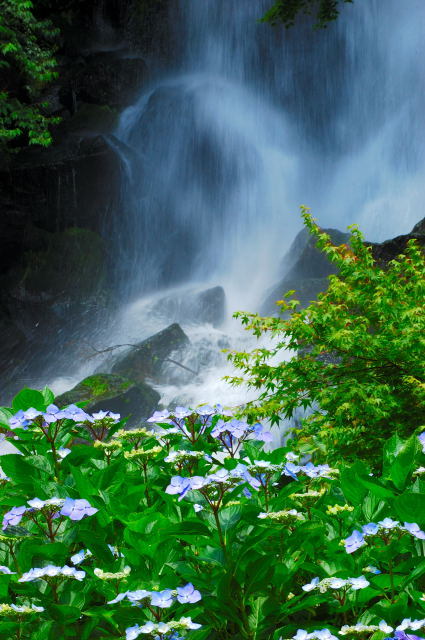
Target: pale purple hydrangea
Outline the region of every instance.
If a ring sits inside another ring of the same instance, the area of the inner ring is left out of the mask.
[[[177,587],[177,590],[167,589],[157,591],[139,590],[120,593],[112,600],[107,604],[116,604],[126,599],[132,604],[136,604],[144,600],[150,600],[150,605],[162,608],[169,608],[176,600],[182,604],[192,604],[200,601],[202,597],[199,591],[194,588],[193,584],[189,583],[182,587]]]
[[[150,595],[151,605],[156,606],[160,608],[167,608],[171,607],[174,601],[173,594],[173,590],[169,589],[167,589],[157,592],[153,591]]]
[[[366,544],[366,542],[361,532],[355,529],[352,534],[348,538],[344,540],[344,544],[346,552],[351,554]]]
[[[73,578],[79,581],[82,581],[86,575],[84,571],[78,570],[73,567],[66,565],[64,567],[60,567],[53,565],[48,565],[42,568],[33,568],[23,574],[21,578],[19,578],[18,582],[31,582],[35,580],[57,577]]]
[[[162,410],[164,411],[155,411],[153,415],[146,421],[148,422],[161,423],[170,423],[170,412],[166,410]]]
[[[377,523],[369,523],[362,526],[362,533],[356,530],[343,542],[347,553],[352,553],[362,546],[367,544],[365,538],[369,536],[373,536],[382,534],[385,538],[388,536],[389,532],[396,531],[408,533],[418,539],[425,540],[425,532],[421,530],[417,523],[409,523],[405,522],[403,526],[399,522],[387,517]]]
[[[179,603],[184,604],[189,603],[191,604],[200,601],[202,597],[199,591],[195,589],[192,583],[189,583],[183,587],[177,587],[177,599]]]
[[[20,506],[18,507],[14,507],[8,512],[4,515],[3,519],[2,530],[4,530],[9,526],[16,526],[20,523],[22,518],[27,510],[27,506]]]
[[[66,516],[74,521],[78,521],[84,518],[84,517],[93,515],[98,512],[98,509],[91,506],[89,502],[85,499],[76,499],[66,498],[63,506],[60,512],[59,511],[60,515]]]

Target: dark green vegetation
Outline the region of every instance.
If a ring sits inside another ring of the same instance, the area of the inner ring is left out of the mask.
[[[33,8],[33,3],[26,0],[0,0],[0,49],[2,57],[0,61],[0,72],[2,80],[0,95],[0,149],[9,142],[19,139],[25,144],[34,144],[46,146],[52,141],[49,131],[49,125],[56,123],[58,119],[47,117],[43,111],[44,105],[39,101],[42,89],[56,76],[54,53],[58,31],[50,20],[36,18]]]
[[[263,18],[263,21],[268,22],[275,26],[281,24],[288,28],[294,25],[297,19],[302,15],[313,16],[316,28],[322,28],[327,27],[329,23],[337,19],[340,11],[341,2],[352,3],[354,0],[278,0],[266,13]]]
[[[279,305],[282,312],[292,311],[292,315],[265,318],[249,313],[236,314],[258,338],[266,333],[278,340],[272,348],[261,346],[251,353],[232,353],[230,359],[245,374],[245,378],[232,378],[234,384],[244,381],[261,390],[260,400],[247,410],[251,417],[268,417],[277,422],[282,416],[293,417],[298,408],[309,409],[310,413],[298,436],[308,440],[311,451],[337,460],[379,457],[379,442],[395,433],[404,438],[425,421],[425,261],[423,251],[414,239],[409,242],[404,253],[383,267],[377,264],[372,255],[372,248],[365,245],[359,231],[352,226],[349,243],[334,247],[328,235],[322,232],[304,207],[303,217],[308,229],[317,237],[319,247],[338,270],[338,274],[330,275],[328,289],[306,308],[297,311],[297,300],[281,301]],[[275,363],[289,349],[295,351],[295,357]]]

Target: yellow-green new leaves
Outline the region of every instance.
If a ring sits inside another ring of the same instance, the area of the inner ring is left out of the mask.
[[[290,318],[264,318],[248,313],[237,314],[248,329],[258,336],[267,333],[276,339],[275,347],[255,350],[251,353],[232,353],[229,357],[244,374],[249,385],[263,389],[258,401],[247,410],[253,417],[269,415],[274,422],[284,416],[291,417],[298,407],[311,408],[300,435],[314,443],[318,437],[325,445],[329,455],[339,459],[343,457],[373,457],[378,441],[395,433],[406,437],[424,422],[425,402],[425,262],[423,252],[414,239],[408,243],[404,253],[384,267],[376,264],[370,247],[364,244],[361,233],[353,225],[349,245],[334,246],[328,235],[322,232],[307,209],[302,207],[302,216],[307,227],[318,239],[318,246],[339,269],[338,275],[329,276],[329,288],[306,308],[297,312],[296,304],[278,303],[283,311],[293,310]],[[295,355],[287,360],[287,349],[295,351]]]

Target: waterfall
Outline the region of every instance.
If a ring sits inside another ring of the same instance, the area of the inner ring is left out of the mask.
[[[118,343],[139,340],[169,323],[172,318],[155,314],[162,291],[175,290],[176,295],[218,284],[225,288],[229,315],[238,308],[257,310],[267,289],[279,275],[280,260],[301,226],[298,210],[300,203],[310,205],[322,226],[344,229],[349,224],[358,223],[368,239],[378,241],[409,231],[423,214],[421,208],[425,193],[425,144],[422,121],[425,110],[425,77],[421,69],[425,53],[425,4],[417,0],[364,0],[342,5],[340,18],[324,30],[313,30],[309,18],[302,18],[294,29],[274,28],[258,21],[273,0],[176,0],[169,11],[176,51],[165,72],[163,68],[137,102],[123,113],[116,134],[124,168],[121,205],[108,232],[114,247],[117,285],[124,305],[113,336]],[[180,370],[178,379],[164,393],[165,401],[185,392],[189,400],[219,401],[216,382],[223,370],[223,360],[212,358],[213,365],[191,386]],[[222,341],[247,347],[230,321],[221,333],[208,327],[187,329],[195,346],[216,352]]]
[[[266,284],[273,280],[279,260],[299,226],[298,207],[302,202],[311,206],[323,225],[343,228],[356,221],[370,240],[380,240],[408,231],[419,218],[423,194],[424,142],[421,119],[424,108],[425,79],[421,69],[425,46],[421,36],[425,21],[425,8],[421,0],[387,0],[384,12],[381,0],[369,0],[343,6],[339,20],[322,31],[313,31],[309,20],[292,30],[274,29],[258,20],[272,0],[251,3],[241,0],[181,0],[173,7],[174,41],[182,45],[172,69],[158,80],[122,117],[117,136],[139,155],[126,179],[123,207],[114,235],[118,239],[122,282],[132,295],[161,287],[214,278],[231,282],[236,292],[248,279],[250,294],[246,300],[253,305]]]

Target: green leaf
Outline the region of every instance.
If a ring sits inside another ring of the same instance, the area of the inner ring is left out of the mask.
[[[6,408],[0,408],[0,425],[4,426],[8,428],[9,428],[9,420],[14,414],[12,411]]]
[[[54,393],[46,386],[41,392],[43,396],[46,406],[46,407],[53,403],[54,403],[55,397]]]
[[[341,488],[347,501],[356,506],[362,503],[367,491],[367,489],[358,481],[358,477],[355,472],[355,465],[354,467],[341,469],[340,474],[340,478]]]
[[[390,469],[390,476],[396,487],[401,490],[405,487],[407,480],[415,467],[415,457],[420,448],[417,436],[413,436],[401,444],[398,449]]]
[[[425,525],[425,493],[406,493],[397,497],[394,501],[394,506],[398,517],[403,521],[413,523],[415,522],[422,526]]]
[[[17,394],[14,398],[12,402],[12,408],[15,413],[20,410],[28,410],[29,408],[33,408],[40,411],[44,411],[46,407],[45,399],[42,393],[36,390],[34,390],[27,388],[25,388]]]

